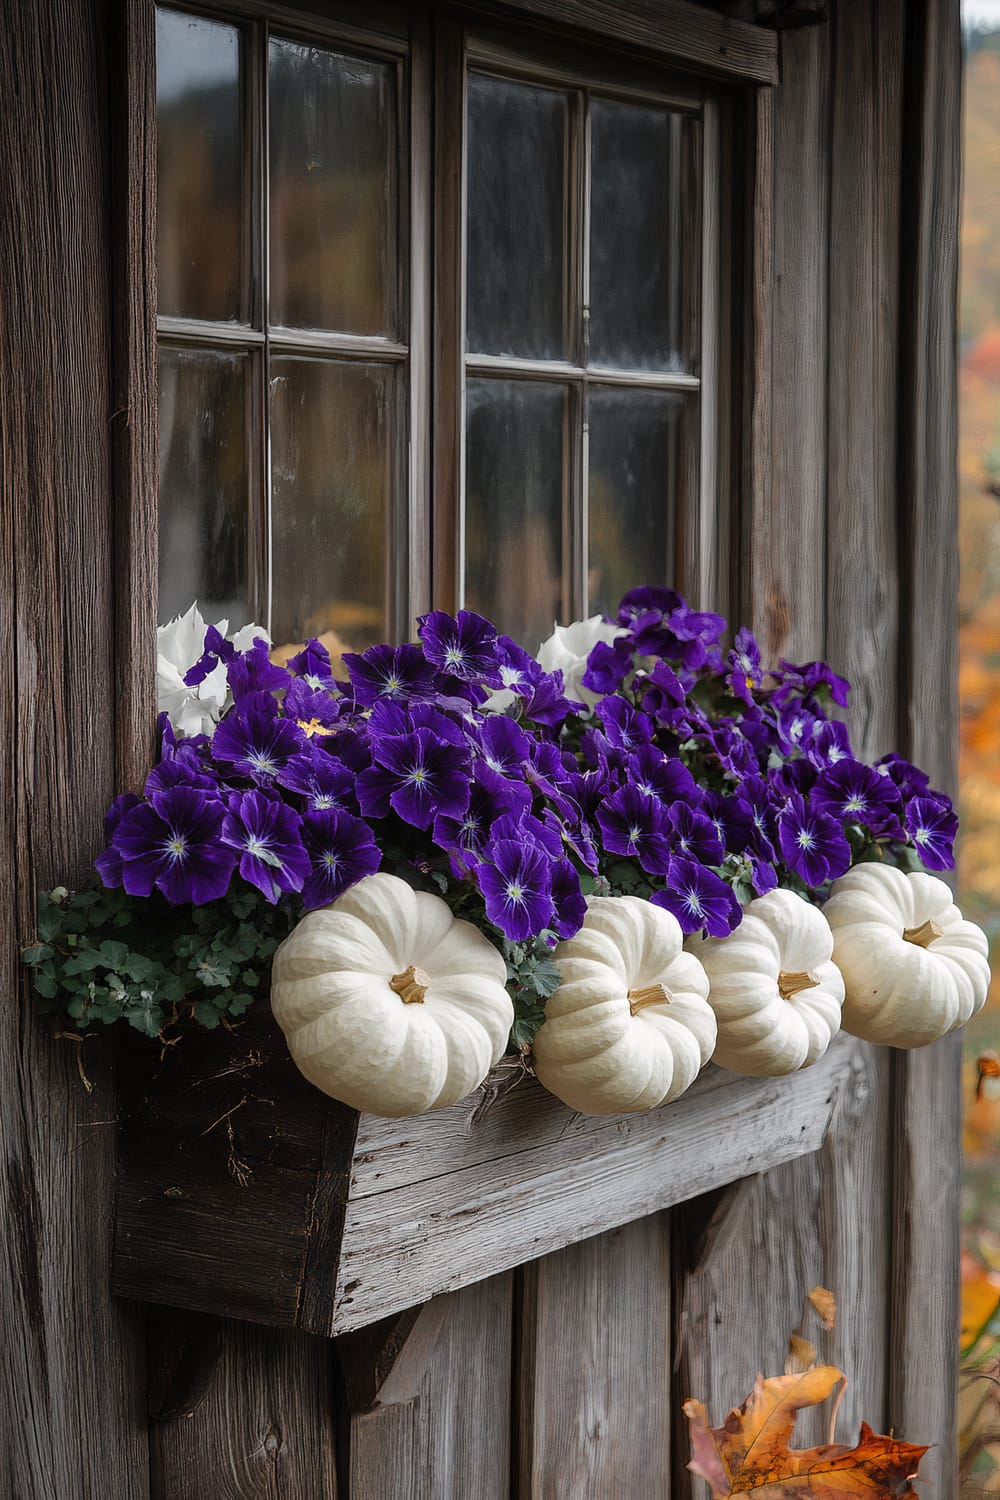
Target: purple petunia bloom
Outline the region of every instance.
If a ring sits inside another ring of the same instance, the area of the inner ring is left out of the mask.
[[[493,828],[502,818],[511,816],[516,819],[528,811],[531,801],[530,791],[523,783],[509,782],[480,763],[476,767],[470,790],[468,807],[458,816],[437,815],[433,824],[433,840],[440,848],[473,856],[480,855],[489,839]]]
[[[300,891],[310,870],[310,861],[301,841],[301,821],[298,814],[275,796],[256,791],[232,793],[221,829],[222,841],[238,852],[240,876],[259,890],[274,905],[282,892]]]
[[[492,835],[494,839],[531,842],[543,851],[551,859],[556,860],[563,855],[562,833],[557,820],[549,813],[544,822],[530,813],[517,815],[507,814],[498,819],[494,825]]]
[[[820,699],[827,696],[842,707],[846,707],[851,685],[832,670],[827,663],[818,662],[796,665],[786,660],[780,660],[777,676],[779,683],[779,693],[784,698],[790,689],[805,698]]]
[[[510,941],[523,942],[550,926],[554,913],[551,891],[550,863],[544,853],[529,843],[499,839],[489,845],[486,859],[476,866],[476,876],[484,899],[488,917]]]
[[[334,680],[330,654],[327,648],[318,640],[314,638],[308,641],[302,651],[291,657],[287,663],[288,670],[314,690],[322,688],[332,690]]]
[[[750,804],[741,797],[708,791],[699,810],[710,820],[724,849],[731,853],[744,853],[751,838],[752,816]]]
[[[609,797],[598,810],[597,819],[606,851],[638,859],[643,869],[650,873],[665,874],[670,867],[671,853],[667,838],[667,813],[658,801],[645,795],[632,786],[625,786]]]
[[[530,757],[531,742],[528,735],[510,719],[500,715],[494,715],[487,718],[477,726],[477,748],[486,766],[504,777],[522,779],[525,765]]]
[[[897,753],[891,752],[875,763],[874,770],[881,776],[889,778],[899,789],[902,799],[907,800],[912,797],[920,797],[929,793],[930,787],[929,777],[921,770]]]
[[[781,751],[788,755],[798,749],[804,750],[812,740],[816,716],[803,707],[801,703],[793,700],[779,709],[777,724],[778,742]]]
[[[347,653],[343,655],[355,701],[362,706],[370,707],[383,699],[400,703],[433,697],[435,689],[435,672],[419,648],[411,644],[392,646],[383,644],[371,647],[362,654]]]
[[[804,748],[811,763],[818,768],[822,768],[834,765],[841,761],[854,758],[846,725],[840,720],[822,721],[818,719],[813,723],[813,733],[810,741]]]
[[[221,800],[188,786],[179,786],[152,796],[148,802],[137,805],[123,814],[113,836],[114,846],[122,858],[121,882],[128,894],[147,898],[156,887],[171,904],[193,903],[198,906],[225,896],[236,861],[236,854],[220,840],[225,807]]]
[[[929,870],[941,870],[954,868],[953,844],[958,828],[958,819],[947,797],[914,797],[906,804],[905,815],[906,830],[925,867]]]
[[[350,769],[324,750],[311,743],[307,750],[289,760],[278,774],[277,779],[280,785],[303,796],[310,811],[341,810],[356,814],[355,775]]]
[[[306,737],[293,721],[278,718],[276,701],[264,693],[245,700],[219,723],[212,738],[212,753],[215,760],[231,763],[237,772],[264,786],[270,785],[291,758],[301,753],[308,742]]]
[[[626,699],[616,694],[599,702],[596,707],[596,713],[604,726],[606,736],[614,749],[630,751],[651,743],[653,736],[653,723],[646,714],[632,707]]]
[[[228,665],[235,660],[237,653],[236,647],[221,633],[215,625],[209,625],[206,630],[203,654],[188,670],[183,679],[186,686],[199,686],[220,664]]]
[[[665,662],[658,662],[650,676],[638,679],[637,686],[641,688],[642,696],[641,700],[644,711],[660,722],[667,716],[685,704],[685,689],[676,673]]]
[[[750,820],[746,847],[757,857],[770,863],[776,860],[775,843],[777,839],[776,811],[773,798],[773,789],[762,777],[755,776],[744,779],[739,786],[739,800],[748,808]]]
[[[655,797],[665,804],[670,805],[682,799],[695,806],[700,803],[704,794],[697,786],[688,768],[679,759],[668,757],[654,745],[647,745],[629,757],[626,763],[626,774],[629,782],[645,795]]]
[[[297,722],[307,735],[319,734],[336,724],[341,715],[344,700],[335,697],[325,688],[312,688],[304,678],[293,679],[285,694],[283,705],[284,716]]]
[[[311,869],[302,887],[302,901],[307,910],[331,903],[363,877],[374,873],[380,868],[382,855],[376,844],[371,830],[364,821],[340,810],[326,810],[307,813],[302,818],[302,836]]]
[[[419,828],[428,828],[436,815],[459,817],[468,806],[470,794],[469,759],[466,750],[438,739],[430,729],[420,728],[406,735],[384,737],[373,748],[375,763],[357,778],[356,789],[363,816],[379,818],[387,815],[390,807],[405,821]]]
[[[900,833],[900,797],[897,789],[889,779],[878,775],[874,769],[854,759],[844,759],[827,769],[818,777],[812,792],[812,804],[826,810],[843,822],[862,824],[876,834],[890,835]]]
[[[115,797],[104,817],[104,830],[108,846],[96,857],[95,866],[105,886],[111,888],[122,887],[122,855],[113,842],[114,835],[123,817],[135,808],[142,805],[141,799],[133,792],[127,792]]]
[[[292,682],[291,674],[284,668],[270,661],[268,642],[261,637],[245,652],[236,654],[228,664],[227,673],[230,690],[236,704],[257,694],[281,690]]]
[[[558,729],[571,714],[583,713],[584,705],[576,700],[565,697],[563,674],[560,669],[550,673],[540,675],[525,706],[525,717],[550,729]]]
[[[704,929],[712,937],[724,937],[738,925],[742,918],[741,907],[728,883],[696,861],[677,857],[671,862],[665,889],[653,893],[651,902],[673,913],[685,935]]]
[[[710,818],[679,801],[669,810],[669,830],[668,837],[672,850],[678,855],[708,865],[720,864],[725,855],[725,849],[717,829]]]
[[[780,845],[787,866],[811,887],[818,887],[844,873],[851,865],[851,850],[840,823],[828,813],[807,803],[804,797],[797,793],[790,796],[778,818],[778,833]]]
[[[634,587],[624,595],[619,605],[617,613],[617,623],[633,630],[637,621],[649,615],[658,615],[661,619],[685,604],[683,598],[673,589],[648,585]]]
[[[733,648],[728,657],[729,671],[727,682],[731,692],[748,704],[752,704],[754,688],[759,687],[762,677],[761,655],[759,646],[752,632],[744,627],[738,631]]]
[[[586,669],[580,681],[584,688],[601,695],[616,694],[632,667],[633,659],[633,643],[629,636],[620,636],[612,642],[597,642],[589,653]]]
[[[426,658],[443,674],[463,682],[486,683],[495,688],[502,686],[497,649],[497,631],[489,621],[472,611],[460,610],[456,618],[443,611],[434,611],[418,619],[418,631]]]
[[[573,936],[582,926],[587,910],[587,903],[581,889],[579,875],[570,860],[562,858],[553,865],[551,873],[551,893],[554,910],[552,926],[559,937],[565,939]]]

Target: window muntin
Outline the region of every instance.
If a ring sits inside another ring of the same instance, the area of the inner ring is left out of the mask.
[[[609,606],[637,576],[691,585],[699,542],[711,537],[717,511],[713,384],[718,365],[715,264],[706,284],[700,272],[712,108],[695,90],[660,92],[658,74],[625,65],[572,70],[510,51],[500,63],[474,38],[462,53],[468,112],[430,158],[429,53],[422,35],[408,48],[294,33],[256,18],[209,21],[171,6],[159,9],[161,36],[176,19],[215,27],[216,88],[225,80],[230,141],[236,55],[241,143],[239,188],[210,190],[241,221],[237,302],[213,300],[210,317],[160,310],[161,356],[241,356],[243,407],[228,392],[227,489],[209,462],[215,436],[179,435],[194,407],[178,408],[178,378],[161,384],[161,619],[198,596],[206,614],[265,620],[279,641],[330,628],[355,647],[412,629],[413,614],[429,605],[479,607],[530,645],[558,619]],[[468,216],[451,246],[439,214],[433,254],[464,261],[453,307],[437,292],[433,316],[465,331],[457,348],[435,331],[436,367],[426,358],[430,313],[430,202],[439,190],[443,163],[463,179]],[[458,462],[440,464],[433,522],[437,560],[447,556],[432,594],[426,458],[442,432],[430,430],[431,377],[454,396]],[[191,46],[160,66],[160,113],[180,101],[196,114],[206,101],[205,62],[190,66]],[[233,451],[241,442],[246,455],[242,512]],[[166,270],[183,260],[168,240]],[[184,248],[183,224],[167,232]]]
[[[344,628],[360,648],[405,629],[396,595],[393,553],[405,548],[408,367],[405,58],[289,33],[258,19],[223,21],[161,6],[157,12],[158,119],[161,123],[159,212],[160,296],[160,620],[198,599],[205,617],[266,622],[279,642]],[[199,370],[205,398],[227,381],[223,412],[201,413],[182,394],[194,386],[173,372]],[[184,155],[189,141],[200,142],[201,182],[196,212],[190,212]],[[220,237],[212,235],[212,198],[222,205]],[[234,368],[241,369],[242,405],[231,390]],[[231,475],[242,474],[242,506]]]

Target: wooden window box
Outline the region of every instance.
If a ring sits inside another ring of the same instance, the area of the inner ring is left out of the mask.
[[[839,1092],[858,1061],[858,1043],[843,1035],[813,1068],[783,1079],[747,1079],[710,1066],[680,1100],[650,1113],[602,1119],[575,1114],[543,1089],[515,1060],[504,1060],[478,1092],[451,1108],[395,1122],[359,1113],[326,1098],[299,1075],[270,1016],[262,1013],[234,1032],[183,1041],[136,1081],[124,1122],[115,1232],[112,1290],[123,1296],[335,1337],[444,1293],[819,1148],[827,1132]]]

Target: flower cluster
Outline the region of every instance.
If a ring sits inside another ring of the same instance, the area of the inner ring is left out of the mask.
[[[365,875],[384,867],[438,893],[506,951],[514,988],[550,992],[547,949],[579,929],[591,892],[640,894],[673,912],[685,932],[722,936],[738,925],[745,902],[782,884],[820,901],[829,882],[860,860],[876,858],[939,869],[950,865],[956,820],[949,801],[916,768],[893,754],[871,767],[856,757],[837,709],[846,705],[848,685],[822,662],[765,671],[754,636],[741,629],[727,651],[722,616],[694,610],[672,589],[646,587],[629,591],[612,621],[599,616],[558,631],[535,658],[473,611],[431,612],[418,622],[419,641],[345,654],[340,681],[325,647],[313,640],[283,666],[273,662],[264,632],[234,641],[213,625],[181,683],[189,696],[211,681],[213,705],[231,704],[190,734],[161,714],[161,754],[142,791],[119,796],[106,816],[107,846],[96,862],[102,882],[134,903],[161,902],[171,909],[253,899],[287,916],[330,903]],[[191,721],[191,696],[182,700],[185,728]]]

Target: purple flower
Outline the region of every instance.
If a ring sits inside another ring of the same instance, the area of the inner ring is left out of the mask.
[[[953,844],[958,828],[958,819],[948,799],[943,797],[914,797],[906,804],[905,819],[907,832],[925,867],[929,870],[941,870],[954,868]]]
[[[160,761],[149,773],[144,784],[144,795],[148,798],[155,792],[164,791],[174,786],[183,785],[193,786],[207,793],[219,793],[219,782],[217,776],[212,774],[197,752],[182,743]]]
[[[311,870],[302,887],[302,901],[307,910],[332,902],[363,877],[376,872],[380,867],[382,855],[375,843],[371,830],[362,820],[340,810],[326,810],[307,813],[302,818],[302,835]]]
[[[930,784],[928,776],[918,768],[895,752],[890,752],[875,763],[874,769],[881,776],[889,778],[900,790],[901,797],[905,800],[915,796],[920,797],[929,792]]]
[[[256,694],[280,690],[288,686],[292,679],[286,669],[270,661],[268,642],[261,637],[248,651],[241,654],[237,653],[228,663],[227,676],[234,701],[238,704],[243,700]]]
[[[307,642],[303,650],[289,659],[287,665],[289,671],[306,682],[313,690],[322,688],[331,689],[333,685],[333,674],[330,654],[326,647],[317,639],[313,638]]]
[[[478,749],[486,765],[501,776],[522,779],[525,765],[530,759],[531,742],[528,735],[511,720],[500,715],[492,715],[478,725]]]
[[[122,859],[122,885],[131,896],[148,897],[156,887],[171,904],[193,903],[198,906],[225,896],[236,861],[235,853],[220,840],[225,810],[223,802],[189,786],[176,786],[125,812],[114,833],[114,845]]]
[[[468,807],[457,816],[437,815],[433,824],[433,840],[440,848],[474,856],[481,855],[495,824],[508,815],[517,818],[528,810],[531,800],[530,792],[522,783],[510,783],[480,763],[476,768],[470,791]]]
[[[529,813],[523,813],[517,816],[508,813],[497,820],[492,831],[493,838],[498,840],[529,841],[545,852],[549,858],[555,860],[561,857],[563,852],[562,834],[557,819],[551,814],[546,814],[544,822]]]
[[[209,625],[205,634],[203,654],[184,675],[184,683],[188,686],[199,686],[220,663],[227,665],[234,661],[237,655],[236,647],[223,636],[216,626]]]
[[[476,867],[476,874],[484,899],[488,917],[510,941],[520,942],[538,934],[551,924],[554,914],[551,893],[550,864],[544,853],[529,843],[499,839],[490,844],[486,859]]]
[[[496,647],[496,660],[499,672],[501,687],[524,697],[530,697],[533,689],[543,674],[537,661],[508,636],[497,636]]]
[[[243,701],[217,727],[212,738],[212,754],[216,760],[232,763],[236,771],[262,785],[270,785],[290,759],[303,751],[308,740],[294,722],[277,717],[277,704],[268,695],[260,694]]]
[[[632,707],[625,698],[615,695],[599,701],[595,711],[604,726],[608,740],[615,749],[630,751],[651,743],[653,736],[653,724],[646,714]]]
[[[557,670],[551,673],[540,675],[525,706],[525,716],[535,722],[551,729],[560,727],[571,714],[583,712],[584,705],[565,696],[562,670]]]
[[[742,921],[742,911],[731,887],[719,877],[698,862],[677,856],[670,864],[666,888],[653,894],[650,901],[673,913],[686,935],[704,928],[711,937],[724,937]]]
[[[679,759],[668,757],[652,744],[643,747],[629,758],[626,764],[626,773],[629,782],[645,795],[655,797],[665,804],[670,805],[682,799],[693,805],[699,805],[703,795],[687,767]]]
[[[645,795],[633,786],[625,786],[609,797],[598,810],[597,817],[605,850],[637,859],[644,870],[650,873],[666,874],[671,862],[671,854],[667,838],[666,813],[658,801]]]
[[[658,662],[652,673],[638,684],[642,690],[642,708],[660,722],[664,715],[669,714],[685,703],[685,692],[684,687],[676,673],[664,662]]]
[[[889,779],[881,776],[872,768],[857,760],[844,759],[822,772],[812,790],[812,803],[835,816],[842,822],[862,824],[877,834],[894,834],[899,832],[900,797],[897,789]]]
[[[434,672],[419,648],[411,644],[392,646],[383,644],[371,647],[362,654],[344,653],[343,660],[348,670],[354,698],[358,704],[369,707],[383,699],[404,703],[412,699],[426,699],[433,696],[435,689]]]
[[[133,792],[127,792],[115,797],[104,817],[104,830],[108,846],[96,857],[95,866],[105,886],[111,888],[122,887],[122,855],[112,842],[116,831],[123,817],[133,809],[142,805],[141,799]]]
[[[806,753],[811,763],[819,769],[834,765],[843,760],[853,757],[847,726],[840,720],[821,721],[817,719],[813,725],[812,739],[805,747]]]
[[[750,805],[744,798],[710,791],[705,796],[700,810],[711,822],[724,849],[732,853],[743,853],[751,839],[752,815]]]
[[[730,669],[727,679],[727,684],[733,694],[749,704],[753,702],[753,691],[760,685],[762,674],[760,648],[753,634],[747,628],[741,628],[737,634],[733,649],[729,653],[728,661]]]
[[[460,610],[456,618],[443,611],[434,611],[418,619],[418,631],[426,658],[446,676],[456,678],[463,682],[485,682],[496,688],[502,687],[497,650],[497,630],[488,620],[472,611]]]
[[[239,872],[244,880],[258,888],[269,902],[275,903],[282,892],[300,891],[310,870],[310,861],[301,841],[301,822],[297,813],[278,798],[257,790],[243,793],[235,792],[230,798],[221,831],[222,840],[239,854]]]
[[[821,698],[829,697],[842,708],[846,706],[851,685],[844,679],[838,676],[826,663],[818,662],[796,665],[781,659],[778,674],[781,695],[785,696],[789,688],[804,697]]]
[[[589,653],[586,669],[581,679],[582,687],[603,696],[617,693],[633,665],[633,643],[629,636],[620,636],[610,643],[598,641]]]
[[[816,716],[805,709],[801,703],[794,700],[780,707],[777,724],[779,746],[786,755],[798,749],[806,749],[813,736]]]
[[[571,862],[563,857],[553,865],[551,873],[551,894],[554,908],[553,927],[559,937],[565,939],[573,936],[582,926],[587,910],[586,900],[582,893],[579,875]]]
[[[308,736],[321,735],[338,721],[345,700],[333,697],[325,688],[313,689],[305,679],[299,678],[292,681],[285,694],[283,705],[283,713],[286,718],[296,721]]]
[[[668,836],[672,851],[686,859],[694,859],[705,865],[720,864],[725,854],[723,843],[713,822],[703,814],[694,810],[682,802],[678,802],[669,811],[670,829]]]
[[[376,763],[358,777],[356,787],[363,816],[379,818],[387,815],[390,807],[405,821],[419,828],[428,828],[436,815],[459,817],[468,806],[470,791],[468,756],[465,749],[439,740],[430,729],[420,728],[407,735],[385,737],[372,747]]]
[[[757,857],[767,862],[772,862],[776,859],[775,842],[777,838],[776,813],[771,788],[761,777],[755,776],[744,779],[739,786],[739,800],[749,810],[750,822],[746,847]]]
[[[803,879],[808,886],[816,888],[846,872],[851,862],[851,849],[838,821],[822,809],[810,806],[802,795],[795,793],[790,796],[778,818],[778,833],[781,850],[788,868]]]
[[[276,777],[280,784],[305,798],[309,809],[314,812],[337,810],[353,813],[357,811],[355,791],[355,774],[330,754],[311,744],[308,750],[288,761]]]
[[[669,588],[650,586],[639,586],[629,590],[623,597],[617,610],[617,623],[633,630],[637,621],[649,615],[658,615],[661,619],[671,614],[674,610],[683,606],[685,602],[677,592]]]

